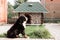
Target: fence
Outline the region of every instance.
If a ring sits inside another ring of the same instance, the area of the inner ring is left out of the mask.
[[[44,21],[46,23],[60,23],[60,18],[45,18]]]

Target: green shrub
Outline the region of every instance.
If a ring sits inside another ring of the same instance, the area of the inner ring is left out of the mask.
[[[13,15],[11,14],[13,13],[8,13],[8,18],[10,18],[11,19]]]
[[[0,38],[6,38],[6,33],[2,33],[4,34],[0,34]]]
[[[30,36],[32,38],[50,38],[51,35],[50,34],[47,30],[43,31],[39,30],[40,31],[35,31],[27,35]]]
[[[44,29],[46,28],[42,25],[43,26],[28,26],[26,29],[26,34],[31,38],[50,38],[51,36],[51,34],[46,30],[48,29]]]

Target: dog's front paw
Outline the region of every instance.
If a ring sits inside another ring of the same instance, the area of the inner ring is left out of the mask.
[[[16,38],[19,38],[21,36],[17,35],[16,34]]]
[[[29,36],[25,35],[24,34],[24,38],[29,38]]]

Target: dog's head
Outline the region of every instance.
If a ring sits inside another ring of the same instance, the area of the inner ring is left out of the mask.
[[[26,19],[28,18],[24,16],[20,16],[17,21],[18,21],[18,23],[23,25],[24,27],[25,29],[26,27],[26,23],[28,19]]]

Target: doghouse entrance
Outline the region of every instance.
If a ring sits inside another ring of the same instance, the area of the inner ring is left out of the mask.
[[[27,23],[27,24],[31,24],[31,16],[30,15],[26,13],[25,16],[28,18]]]

